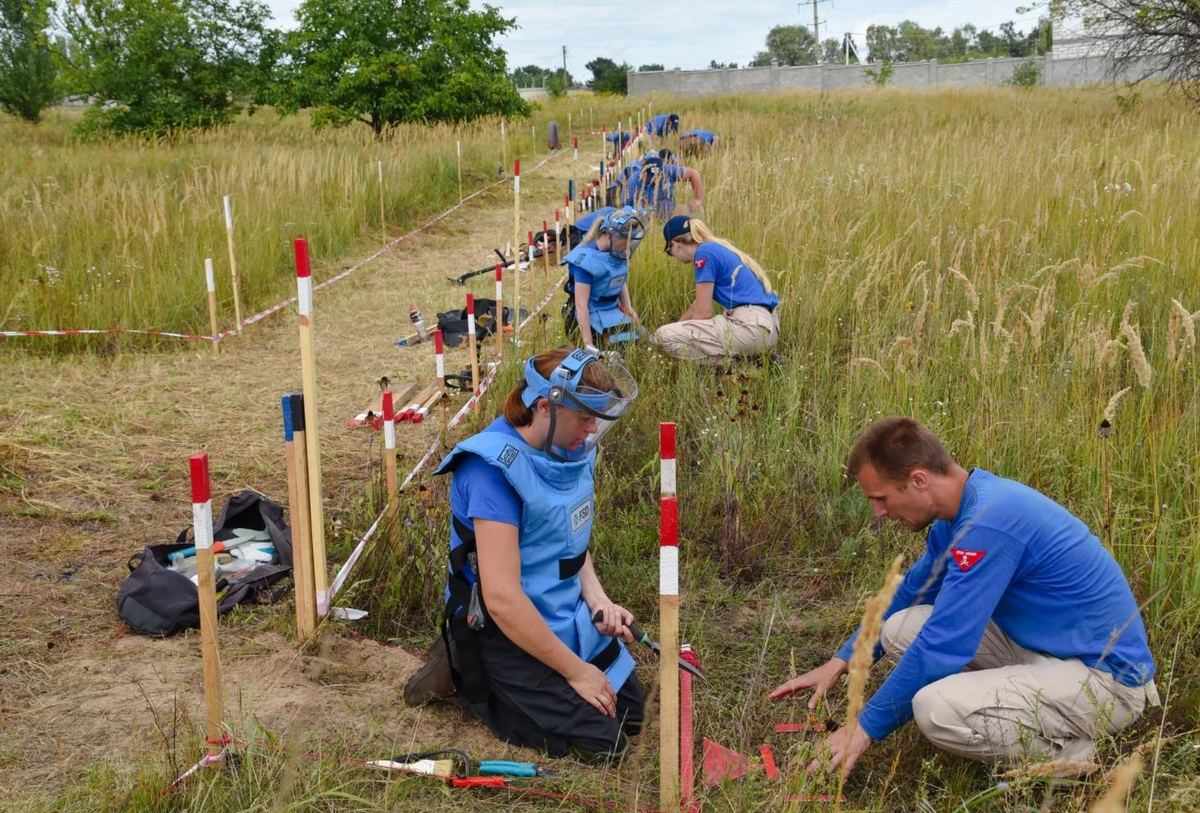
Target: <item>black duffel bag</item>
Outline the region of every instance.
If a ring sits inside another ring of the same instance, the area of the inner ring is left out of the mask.
[[[170,554],[188,547],[191,528],[185,528],[173,544],[150,545],[129,560],[130,573],[117,594],[117,614],[135,631],[144,635],[167,636],[184,629],[199,628],[199,606],[198,589],[188,577],[170,568]],[[246,490],[228,499],[213,526],[214,541],[227,541],[235,538],[237,529],[266,532],[275,549],[275,555],[270,563],[258,563],[224,579],[218,590],[224,592],[218,603],[218,614],[225,614],[240,603],[260,600],[265,588],[286,576],[292,569],[291,533],[281,506],[255,491]]]

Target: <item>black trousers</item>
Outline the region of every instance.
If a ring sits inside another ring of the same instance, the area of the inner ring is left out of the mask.
[[[477,716],[501,739],[513,744],[535,748],[555,757],[572,755],[586,762],[603,763],[619,761],[627,749],[630,737],[639,732],[644,720],[644,692],[635,674],[631,674],[617,694],[617,718],[606,717],[578,695],[562,676],[518,647],[501,634],[475,636],[488,690],[485,702],[469,703],[459,695],[462,705]]]

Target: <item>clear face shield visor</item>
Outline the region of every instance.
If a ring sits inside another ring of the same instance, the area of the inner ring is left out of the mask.
[[[593,450],[615,422],[628,410],[638,393],[638,386],[630,372],[618,361],[601,362],[593,355],[583,350],[573,350],[546,380],[535,368],[532,358],[526,363],[524,373],[526,385],[522,398],[527,407],[532,408],[539,398],[545,398],[549,402],[550,420],[548,433],[542,450],[551,457],[562,462],[571,462],[583,459]],[[595,426],[580,440],[559,438],[560,443],[574,442],[574,448],[565,448],[555,443],[556,431],[569,420],[560,410],[569,410],[583,417],[580,432],[586,427],[587,418],[595,418]],[[612,389],[597,389],[582,383],[583,370],[591,363],[601,364],[612,379]]]
[[[623,260],[630,259],[646,235],[645,226],[634,210],[627,209],[611,214],[606,222],[604,232],[610,236],[609,254]]]

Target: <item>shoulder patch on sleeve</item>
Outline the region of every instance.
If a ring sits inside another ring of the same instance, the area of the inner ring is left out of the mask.
[[[510,467],[517,457],[519,452],[513,445],[506,444],[497,459],[506,467]]]
[[[957,565],[961,571],[966,572],[986,555],[986,551],[974,551],[957,548],[952,548],[951,553]]]
[[[694,260],[694,266],[697,271],[703,269],[707,262],[706,258]]]

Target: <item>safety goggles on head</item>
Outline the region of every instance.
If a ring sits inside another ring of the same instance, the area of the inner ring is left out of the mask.
[[[614,387],[608,390],[599,390],[582,383],[583,373],[588,364],[600,363],[598,358],[585,350],[577,349],[569,353],[547,379],[538,372],[532,357],[527,361],[524,371],[526,386],[522,396],[525,406],[532,409],[538,398],[546,398],[550,405],[550,423],[543,451],[556,460],[567,462],[581,459],[593,449],[608,430],[627,410],[638,394],[637,383],[627,369],[619,361],[609,361],[602,364],[613,380]],[[596,428],[574,449],[565,450],[553,444],[558,408],[565,408],[596,418]]]
[[[612,255],[624,259],[630,258],[645,236],[646,229],[637,211],[632,206],[626,206],[607,215],[602,222],[600,229],[600,234],[610,234],[610,246],[609,251]]]

